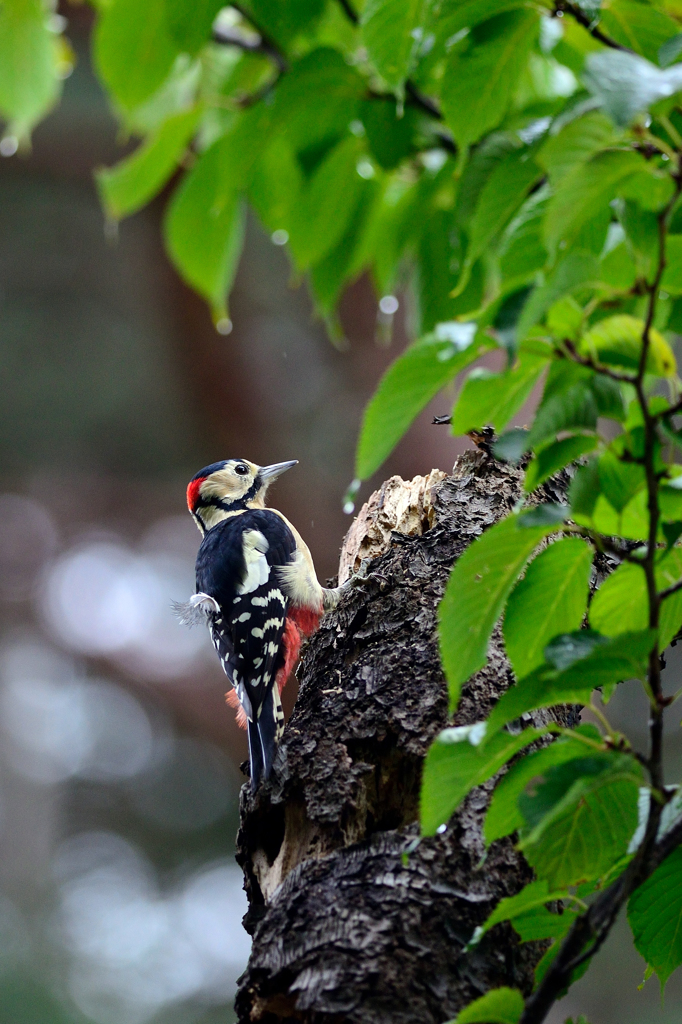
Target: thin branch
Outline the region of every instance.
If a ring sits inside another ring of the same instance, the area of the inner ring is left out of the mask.
[[[555,14],[559,13],[563,14],[565,13],[569,14],[597,40],[610,48],[626,52],[634,52],[627,47],[618,43],[599,29],[593,19],[587,16],[585,13],[578,5],[567,0],[556,0],[554,10]]]
[[[420,91],[415,84],[408,79],[405,83],[405,92],[412,105],[419,107],[431,116],[438,120],[443,120],[443,113],[434,101]]]
[[[637,378],[633,376],[615,371],[604,365],[595,361],[591,356],[585,356],[577,351],[573,342],[569,339],[563,339],[562,345],[564,350],[568,353],[569,358],[580,365],[587,367],[602,375],[619,382],[632,384],[636,383]]]

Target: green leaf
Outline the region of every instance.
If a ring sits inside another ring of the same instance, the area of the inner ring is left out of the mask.
[[[524,511],[519,514],[518,525],[520,529],[527,529],[539,526],[558,526],[565,523],[570,513],[569,506],[553,502],[546,502]]]
[[[499,247],[499,267],[504,282],[534,280],[535,272],[543,268],[547,260],[547,252],[543,243],[542,224],[549,190],[542,186],[532,193],[504,230]]]
[[[677,34],[679,30],[676,22],[662,11],[649,4],[640,3],[633,0],[611,0],[608,6],[603,9],[601,19],[605,33],[621,44],[652,61],[657,59],[661,46]]]
[[[544,283],[531,294],[519,319],[518,328],[518,337],[521,341],[527,336],[532,327],[541,321],[547,311],[560,299],[578,289],[599,280],[600,270],[598,260],[589,253],[573,251],[560,261]]]
[[[327,47],[321,47],[310,52],[292,65],[277,87],[273,108],[273,124],[286,134],[287,141],[297,153],[327,140],[339,138],[347,132],[349,124],[357,117],[360,101],[364,96],[366,89],[364,80],[355,69],[349,66],[338,51]]]
[[[398,166],[400,162],[413,152],[416,144],[414,138],[419,126],[419,116],[413,107],[406,107],[399,118],[396,103],[390,97],[383,103],[374,98],[363,102],[360,109],[360,117],[367,135],[367,139],[372,155],[380,166],[388,171]]]
[[[271,232],[279,230],[290,231],[292,212],[296,207],[303,183],[303,175],[299,164],[287,140],[277,135],[267,147],[256,164],[250,176],[248,184],[248,198],[264,226]]]
[[[644,629],[648,624],[648,595],[644,570],[636,564],[626,562],[608,576],[594,596],[590,606],[589,620],[592,627],[607,636],[616,637],[622,633]],[[682,591],[662,601],[659,629],[659,648],[662,652],[674,637],[682,624]],[[658,589],[662,590],[682,578],[682,549],[674,548],[659,561],[656,567],[656,581]]]
[[[480,144],[471,150],[461,178],[456,197],[456,220],[459,227],[467,228],[476,209],[482,191],[494,170],[508,155],[521,148],[518,138],[504,132],[496,132],[481,140]]]
[[[546,664],[539,667],[503,694],[487,720],[486,740],[493,736],[509,722],[513,721],[528,711],[560,704],[587,704],[594,688],[634,678],[644,678],[646,673],[646,660],[656,640],[656,631],[645,630],[637,632],[624,632],[618,638],[597,646],[583,657],[561,671]]]
[[[600,278],[606,284],[614,288],[625,291],[633,287],[637,276],[637,270],[631,254],[628,249],[627,243],[623,241],[607,251],[606,255],[601,259],[600,272]]]
[[[456,705],[462,683],[485,664],[489,639],[511,590],[533,551],[544,537],[560,528],[560,524],[532,527],[522,530],[518,529],[518,516],[512,515],[492,527],[466,549],[455,564],[439,609],[440,647],[443,664],[448,681],[451,705]]]
[[[571,761],[551,766],[544,771],[542,775],[534,779],[519,796],[518,804],[527,826],[533,828],[546,818],[564,798],[578,778],[588,779],[606,772],[626,773],[632,775],[639,782],[641,778],[641,769],[637,770],[637,763],[634,759],[609,751],[585,751],[579,757]]]
[[[48,28],[48,13],[41,0],[15,0],[0,5],[0,116],[10,123],[10,131],[20,137],[28,133],[55,103],[60,91],[58,38]]]
[[[616,125],[626,127],[641,113],[660,100],[672,95],[682,87],[682,64],[662,70],[638,55],[610,49],[591,54],[586,61],[586,70],[583,76],[586,85],[597,98]]]
[[[474,429],[480,429],[487,425],[493,426],[497,432],[501,431],[526,401],[548,360],[531,354],[522,354],[513,368],[501,373],[493,373],[485,368],[475,369],[469,375],[458,397],[453,414],[452,434],[465,434]]]
[[[506,432],[494,443],[493,450],[496,459],[517,464],[518,464],[525,453],[527,449],[527,442],[528,430],[525,428],[513,428]]]
[[[459,145],[465,147],[477,141],[500,123],[510,104],[515,87],[520,77],[538,30],[538,18],[533,12],[514,11],[500,16],[487,23],[488,37],[460,56],[455,49],[446,67],[441,95],[446,121]]]
[[[454,214],[452,210],[435,209],[429,212],[422,228],[417,250],[417,267],[420,327],[421,332],[432,330],[437,323],[459,319],[481,307],[484,291],[484,276],[482,263],[478,263],[473,269],[466,287],[453,298],[453,290],[460,276],[463,240],[454,223]]]
[[[552,544],[530,563],[523,578],[519,581],[510,596],[504,618],[504,639],[507,652],[517,677],[521,678],[544,662],[544,649],[553,637],[579,628],[586,610],[593,550],[583,541],[576,538],[564,538]]]
[[[438,392],[464,368],[481,355],[489,345],[488,341],[475,337],[475,324],[447,324],[419,343],[408,348],[388,369],[365,411],[356,456],[356,476],[361,479],[371,476],[390,453],[418,414]]]
[[[420,37],[418,30],[423,20],[427,5],[425,0],[367,0],[363,9],[360,21],[363,41],[367,49],[370,59],[386,82],[391,88],[400,88],[411,72]]]
[[[589,380],[577,380],[576,382],[543,400],[529,434],[529,446],[536,447],[545,442],[555,438],[558,433],[569,430],[581,430],[592,431],[596,429],[598,413],[597,403]]]
[[[430,747],[425,761],[420,798],[420,812],[421,830],[424,835],[432,835],[449,820],[471,789],[485,782],[498,772],[503,765],[522,749],[543,734],[542,730],[528,729],[515,736],[502,732],[483,748],[477,744],[483,722],[478,725],[446,729],[438,735]]]
[[[531,188],[541,176],[541,172],[527,150],[519,150],[511,153],[496,166],[481,191],[477,205],[469,227],[469,247],[467,253],[467,261],[470,266],[484,253],[492,239],[497,236],[521,205]]]
[[[532,492],[546,480],[567,465],[573,462],[582,456],[594,450],[598,443],[597,437],[588,435],[575,435],[553,443],[539,450],[526,470],[524,488],[525,492]]]
[[[638,822],[639,777],[634,774],[636,763],[630,758],[631,769],[604,771],[594,776],[589,775],[578,778],[563,797],[519,845],[539,878],[547,879],[549,887],[559,889],[601,877],[625,854]]]
[[[197,54],[203,45],[209,40],[214,20],[224,4],[221,0],[165,0],[166,15],[169,34],[180,51],[186,52],[193,56]]]
[[[531,780],[541,775],[552,766],[567,762],[584,755],[590,749],[585,743],[577,739],[562,739],[554,742],[548,747],[528,754],[516,762],[500,780],[495,789],[484,821],[484,836],[487,845],[523,827],[525,820],[518,806],[519,798]],[[600,741],[600,735],[594,726],[580,726],[579,731],[592,730],[589,739]],[[547,883],[538,883],[545,887]]]
[[[643,159],[638,153],[617,150],[600,153],[586,163],[578,165],[565,176],[560,187],[549,201],[545,221],[545,239],[550,253],[554,254],[560,247],[567,248],[573,245],[585,225],[602,214],[616,194],[619,186],[630,177],[645,168]]]
[[[290,243],[299,270],[305,270],[329,252],[343,236],[354,214],[362,193],[365,182],[356,169],[361,152],[361,144],[356,138],[348,137],[336,146],[316,170],[307,188],[303,192],[291,219]]]
[[[537,162],[546,170],[554,187],[558,187],[571,171],[617,141],[619,133],[615,132],[612,122],[600,111],[591,111],[571,121],[544,143],[536,157]]]
[[[663,989],[669,976],[682,962],[682,848],[678,847],[667,857],[650,877],[631,896],[628,906],[628,919],[632,930],[635,947],[657,974]]]
[[[670,38],[659,47],[658,58],[658,65],[665,68],[674,63],[682,52],[682,32]]]
[[[260,27],[283,48],[288,48],[297,36],[313,27],[324,11],[324,0],[250,0],[249,5],[255,16],[254,21]]]
[[[645,326],[644,321],[626,314],[621,314],[600,321],[584,335],[580,348],[583,353],[591,355],[598,361],[606,365],[636,372],[638,368],[642,349],[642,338]],[[647,362],[647,371],[666,377],[674,376],[677,368],[674,354],[668,343],[658,330],[651,327],[649,333],[650,344]]]
[[[381,189],[375,181],[365,181],[352,217],[340,241],[311,270],[311,281],[319,309],[326,315],[332,314],[347,282],[355,278],[363,269],[362,243],[364,234],[380,199]]]
[[[570,927],[575,918],[575,914],[565,909],[562,914],[552,913],[545,908],[546,903],[566,899],[569,894],[565,891],[549,892],[546,880],[530,882],[521,892],[514,896],[502,899],[482,926],[476,929],[475,940],[480,941],[484,934],[497,924],[510,920],[523,941],[527,941],[563,935]]]
[[[183,278],[210,302],[216,319],[226,316],[226,297],[234,277],[243,242],[244,226],[244,213],[236,190],[226,187],[224,158],[225,140],[219,140],[200,159],[175,193],[167,214],[165,225],[166,242],[171,259]]]
[[[451,1024],[518,1024],[524,1008],[523,996],[519,990],[503,987],[491,990],[462,1010]]]
[[[622,512],[636,493],[645,487],[646,481],[644,470],[642,466],[635,463],[621,461],[613,450],[609,449],[602,456],[599,461],[599,474],[600,490],[614,509],[618,512]]]
[[[438,20],[435,26],[439,36],[446,41],[465,28],[472,28],[502,13],[523,7],[523,0],[463,0],[444,0],[440,7]]]
[[[171,37],[166,17],[165,0],[146,0],[143,5],[136,0],[114,0],[100,12],[95,34],[94,51],[96,67],[102,79],[124,111],[131,111],[154,93],[169,75],[179,51],[176,43]]]
[[[108,217],[113,220],[118,220],[135,212],[147,203],[163,186],[175,169],[197,126],[201,111],[195,108],[169,118],[160,129],[132,154],[113,167],[101,169],[95,173],[102,203]]]

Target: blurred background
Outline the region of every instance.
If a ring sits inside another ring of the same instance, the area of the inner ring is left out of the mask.
[[[361,412],[383,369],[408,340],[409,304],[389,302],[381,314],[369,283],[362,280],[346,295],[342,310],[347,346],[334,349],[314,315],[304,286],[296,286],[281,248],[252,221],[231,305],[232,334],[217,335],[205,305],[181,284],[162,252],[160,219],[164,196],[107,238],[91,172],[127,152],[88,65],[89,10],[69,5],[65,10],[78,59],[59,108],[37,129],[31,154],[0,158],[0,885],[0,1024],[230,1024],[235,983],[248,958],[241,874],[233,859],[245,740],[224,703],[225,681],[205,632],[181,629],[170,605],[190,595],[199,536],[185,508],[185,483],[200,467],[224,457],[246,457],[264,464],[297,457],[301,464],[279,481],[273,499],[309,541],[321,579],[335,574],[340,545],[349,523],[341,502],[353,474],[353,451]],[[682,984],[673,977],[662,1008],[655,979],[637,993],[643,970],[622,924],[574,995],[552,1013],[553,1024],[582,1009],[592,1024],[682,1023]],[[410,477],[437,467],[448,470],[464,445],[430,422],[452,404],[444,394],[423,414],[380,474]],[[615,722],[625,726],[643,711],[626,686],[611,705]],[[671,781],[682,766],[679,729],[671,728]],[[666,674],[671,689],[678,685],[682,664],[674,651]],[[296,694],[285,691],[287,711]]]

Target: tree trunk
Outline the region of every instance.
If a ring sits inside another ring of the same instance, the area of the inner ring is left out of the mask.
[[[477,449],[458,458],[451,477],[436,471],[409,484],[393,477],[370,499],[349,531],[341,558],[341,577],[364,556],[373,557],[370,577],[329,615],[306,647],[300,669],[300,693],[275,761],[273,778],[253,795],[243,786],[237,858],[244,870],[250,907],[244,922],[253,939],[252,957],[240,982],[236,1005],[241,1024],[298,1021],[315,1024],[441,1024],[492,986],[512,985],[528,992],[543,943],[519,944],[508,924],[494,929],[472,952],[464,952],[466,944],[500,898],[517,893],[533,876],[511,839],[494,842],[486,854],[481,827],[492,783],[474,790],[443,833],[416,843],[422,761],[434,736],[449,723],[447,690],[438,655],[436,611],[454,561],[478,534],[510,511],[520,496],[523,472]],[[483,718],[513,679],[498,630],[491,641],[487,665],[467,683],[453,724],[470,724]],[[544,498],[564,497],[552,484]],[[540,712],[534,720],[567,714]]]

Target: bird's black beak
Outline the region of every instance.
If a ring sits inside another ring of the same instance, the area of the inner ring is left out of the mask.
[[[264,480],[271,480],[276,478],[294,466],[298,464],[298,460],[288,461],[259,468],[259,476]]]

